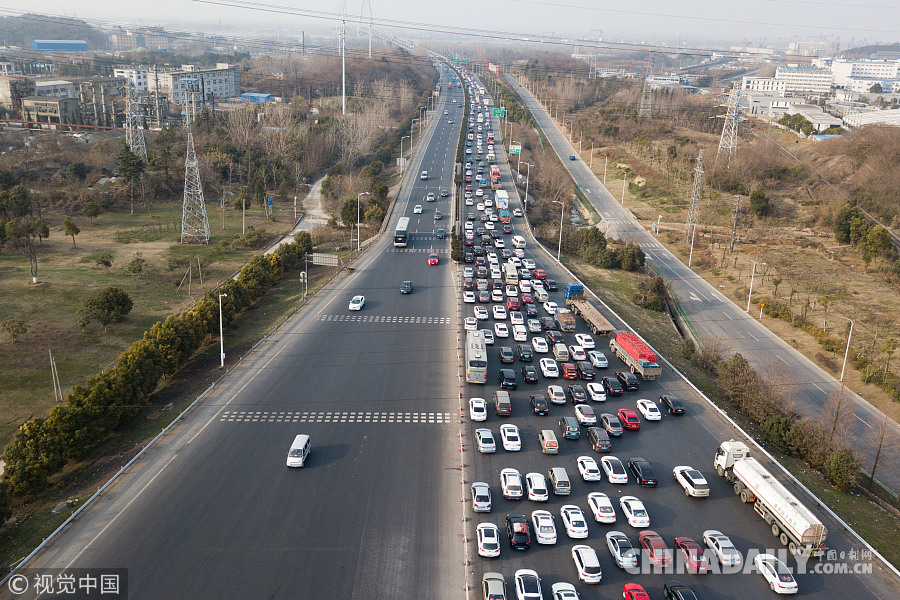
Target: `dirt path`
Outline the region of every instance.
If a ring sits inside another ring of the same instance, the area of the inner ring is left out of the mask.
[[[280,244],[293,242],[296,234],[302,231],[310,232],[317,227],[325,226],[331,217],[323,210],[321,188],[325,176],[313,184],[303,202],[303,217],[299,223],[288,233],[265,251],[266,255],[270,254],[275,251]]]

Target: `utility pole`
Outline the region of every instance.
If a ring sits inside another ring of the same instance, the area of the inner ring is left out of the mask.
[[[690,250],[688,267],[691,267],[694,245],[694,241],[699,218],[699,206],[702,193],[702,177],[703,173],[702,158],[702,150],[701,148],[697,161],[697,165],[694,173],[694,177],[686,226],[685,235],[690,238]]]
[[[738,104],[741,96],[739,88],[734,87],[729,95],[727,109],[716,158],[716,165],[721,156],[726,163],[726,168],[730,168],[731,161],[735,153],[736,147],[736,134],[739,117],[738,110]]]
[[[643,87],[639,110],[639,117],[644,118],[652,117],[651,105],[652,95],[652,89],[650,83],[650,79],[652,68],[652,53],[648,54],[647,63],[647,74],[645,78]]]
[[[735,199],[734,208],[732,209],[733,219],[733,226],[731,236],[729,253],[734,253],[734,246],[736,235],[736,228],[738,223],[741,207],[741,195],[735,195]]]

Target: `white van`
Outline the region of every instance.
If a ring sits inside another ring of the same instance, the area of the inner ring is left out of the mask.
[[[526,247],[526,241],[524,237],[520,235],[516,235],[512,237],[512,243],[515,248],[520,249]]]
[[[533,297],[539,302],[545,302],[549,300],[549,295],[547,291],[541,288],[534,288],[533,293]]]
[[[311,443],[309,435],[303,434],[298,434],[295,438],[290,448],[286,463],[288,467],[303,467],[311,449]]]

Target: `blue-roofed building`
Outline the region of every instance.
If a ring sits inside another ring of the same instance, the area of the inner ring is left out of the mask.
[[[275,97],[273,94],[262,93],[252,92],[245,92],[247,93],[242,93],[240,97],[242,102],[263,103],[274,101]]]
[[[32,40],[32,50],[57,51],[87,51],[88,47],[87,42],[82,40]]]

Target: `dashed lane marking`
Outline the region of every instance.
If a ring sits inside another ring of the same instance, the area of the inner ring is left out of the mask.
[[[358,411],[226,411],[220,415],[219,422],[266,423],[401,423],[424,424],[451,424],[451,413],[435,412],[380,412]]]
[[[446,325],[451,324],[451,319],[447,317],[421,316],[398,316],[354,314],[319,314],[318,321],[336,322],[381,323],[431,324],[437,324]]]

